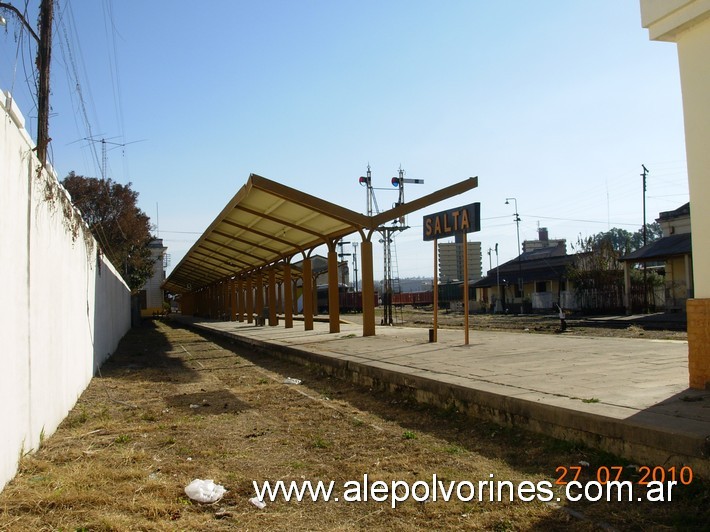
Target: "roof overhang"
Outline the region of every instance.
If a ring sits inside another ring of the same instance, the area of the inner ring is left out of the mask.
[[[239,276],[288,261],[298,253],[306,253],[313,248],[357,232],[367,237],[381,225],[407,214],[475,188],[478,183],[477,177],[472,177],[408,203],[402,204],[375,216],[367,216],[260,176],[253,173],[190,249],[163,284],[164,289],[179,293],[197,290],[218,281]]]
[[[631,253],[619,258],[620,262],[643,262],[665,260],[674,257],[688,255],[692,255],[692,238],[691,233],[682,233],[663,237]]]

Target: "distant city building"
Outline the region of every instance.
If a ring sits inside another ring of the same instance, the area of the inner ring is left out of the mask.
[[[527,252],[539,249],[554,247],[560,248],[558,254],[562,255],[566,254],[566,239],[549,239],[548,229],[544,227],[540,227],[538,230],[538,240],[525,240],[522,245],[522,251]]]
[[[151,316],[155,313],[160,313],[163,311],[164,293],[161,286],[166,277],[165,272],[165,260],[167,248],[163,244],[163,240],[156,238],[148,244],[154,261],[153,268],[153,274],[146,282],[144,286],[139,292],[141,315],[145,317]]]
[[[463,242],[463,235],[457,235],[455,243],[438,243],[439,269],[439,282],[443,283],[455,281],[462,281],[464,277]],[[482,259],[481,242],[467,242],[468,268],[468,279],[471,281],[476,281],[482,278]]]
[[[555,246],[542,246],[531,250],[527,250],[517,257],[488,271],[486,277],[474,284],[478,309],[499,312],[511,311],[515,313],[537,311],[549,312],[559,305],[568,309],[575,309],[579,308],[574,295],[574,291],[567,278],[569,269],[575,265],[577,255],[566,255],[564,241],[557,241]]]
[[[314,286],[328,285],[328,259],[324,256],[315,254],[311,258],[311,264]],[[350,269],[347,261],[338,261],[338,283],[343,286],[350,286]],[[298,271],[302,271],[303,265],[303,261],[293,262],[292,267]],[[299,280],[298,285],[302,286],[302,281]]]
[[[686,234],[691,233],[691,226],[690,205],[689,202],[676,209],[669,211],[660,212],[657,221],[661,227],[663,237],[670,236],[676,234]]]

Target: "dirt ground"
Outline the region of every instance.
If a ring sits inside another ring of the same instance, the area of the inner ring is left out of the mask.
[[[563,486],[555,485],[561,467],[580,467],[580,480],[590,480],[602,467],[623,466],[623,478],[639,482],[638,465],[573,444],[466,418],[454,410],[438,410],[415,404],[406,398],[378,393],[324,376],[317,368],[296,365],[268,356],[249,353],[222,339],[204,336],[169,323],[155,321],[129,332],[112,358],[102,368],[55,434],[45,439],[37,452],[23,456],[17,477],[0,493],[0,530],[495,530],[700,529],[710,522],[710,490],[701,478],[674,490],[672,502],[575,503],[564,500]],[[433,474],[445,482],[504,480],[517,483],[549,481],[561,502],[528,502],[452,501],[403,502],[393,509],[390,502],[268,501],[262,510],[248,501],[255,493],[252,481],[336,481],[335,493],[342,496],[347,480],[363,481],[366,473],[371,481],[431,482]],[[184,494],[184,487],[195,478],[213,479],[228,490],[223,499],[215,504],[194,503]],[[284,384],[287,377],[303,380],[301,384]]]

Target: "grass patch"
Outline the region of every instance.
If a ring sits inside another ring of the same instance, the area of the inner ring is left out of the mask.
[[[320,436],[318,436],[314,439],[313,443],[313,447],[317,448],[318,449],[325,449],[329,448],[331,444]]]
[[[603,522],[616,529],[702,529],[710,520],[710,488],[697,477],[690,486],[678,486],[670,505],[639,502],[614,504],[561,501],[563,505],[586,516],[586,522],[547,505],[517,501],[511,503],[405,502],[392,511],[388,504],[369,501],[356,504],[273,503],[260,512],[247,501],[254,496],[252,481],[333,480],[337,486],[368,474],[370,481],[427,480],[435,474],[445,481],[488,479],[555,482],[557,467],[589,463],[582,473],[587,482],[601,466],[626,465],[625,461],[580,445],[464,417],[454,406],[438,409],[329,378],[315,365],[312,369],[244,351],[228,343],[159,322],[129,331],[115,355],[102,366],[102,378],[93,380],[65,421],[37,452],[22,457],[19,473],[0,494],[0,530],[268,530],[289,528],[316,530],[464,530],[597,530]],[[182,490],[194,478],[212,478],[230,490],[217,506],[190,502]],[[280,383],[289,374],[305,378],[301,386],[262,386],[268,383]],[[203,402],[197,416],[188,405]],[[136,368],[135,353],[140,353],[140,367]],[[319,394],[327,389],[328,402]],[[231,356],[241,364],[228,363]]]

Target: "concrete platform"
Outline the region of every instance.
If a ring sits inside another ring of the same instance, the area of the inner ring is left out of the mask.
[[[470,331],[470,344],[465,346],[462,330],[439,330],[437,343],[428,343],[428,330],[423,328],[377,327],[377,337],[362,337],[361,325],[341,324],[341,333],[329,334],[327,323],[316,323],[313,331],[304,331],[302,323],[296,322],[292,329],[184,317],[178,315],[173,319],[195,328],[225,336],[261,352],[291,359],[301,363],[317,364],[331,374],[368,386],[410,396],[416,400],[446,408],[454,407],[470,415],[524,428],[563,439],[578,441],[645,465],[691,465],[697,474],[710,479],[710,391],[688,390],[687,342],[506,332]]]

